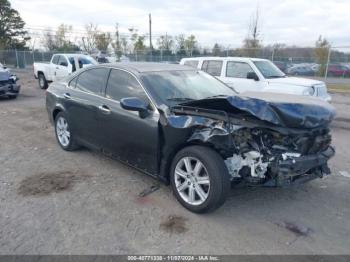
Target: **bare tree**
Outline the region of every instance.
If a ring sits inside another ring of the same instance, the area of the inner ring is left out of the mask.
[[[53,51],[53,50],[57,49],[56,43],[55,42],[54,33],[52,29],[48,28],[46,28],[44,33],[42,43],[45,48],[49,51]]]
[[[96,35],[98,31],[98,25],[91,22],[85,25],[86,36],[82,37],[82,40],[81,45],[83,50],[88,53],[92,53],[93,51],[96,47]]]
[[[167,34],[163,35],[161,35],[157,40],[157,45],[160,50],[162,55],[166,55],[168,56],[172,54],[172,52],[174,45],[174,41],[172,37]]]
[[[257,50],[258,49],[262,47],[261,40],[261,27],[260,14],[259,7],[257,7],[255,12],[251,16],[249,25],[248,29],[248,33],[247,37],[243,40],[243,48],[247,49],[247,53],[251,56],[256,56]]]
[[[119,25],[120,24],[116,23],[116,28],[115,26],[116,31],[115,33],[116,39],[115,41],[111,43],[114,50],[114,52],[118,59],[119,60],[123,52],[122,51],[121,41],[119,33]]]

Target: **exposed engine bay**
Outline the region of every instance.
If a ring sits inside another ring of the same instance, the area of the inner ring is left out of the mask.
[[[286,135],[268,129],[252,128],[242,128],[232,133],[232,140],[235,150],[234,155],[224,160],[233,181],[239,182],[240,180],[253,184],[259,184],[264,183],[271,179],[276,179],[281,171],[279,167],[279,162],[291,161],[290,169],[284,170],[285,176],[290,179],[304,174],[304,172],[313,172],[317,171],[318,175],[321,176],[329,173],[329,168],[325,165],[321,165],[320,170],[303,168],[293,168],[296,164],[297,160],[307,156],[320,154],[328,149],[331,143],[331,137],[328,129],[322,129],[311,132],[306,132],[302,134]]]
[[[172,127],[178,129],[186,129],[189,135],[187,142],[207,145],[215,149],[222,156],[230,174],[232,182],[237,183],[243,182],[252,185],[281,186],[304,182],[330,174],[327,162],[336,153],[331,144],[331,138],[329,124],[335,116],[335,112],[332,106],[322,101],[299,98],[295,101],[281,102],[279,95],[272,94],[270,100],[260,100],[256,98],[236,97],[226,97],[189,102],[172,108],[172,112],[167,119]]]

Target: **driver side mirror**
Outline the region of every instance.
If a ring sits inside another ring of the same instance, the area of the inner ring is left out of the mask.
[[[130,111],[135,111],[139,112],[139,116],[142,118],[144,118],[148,116],[149,114],[149,104],[146,103],[142,100],[138,98],[134,97],[128,97],[130,98],[125,98],[121,99],[120,104],[123,109]]]
[[[67,67],[68,65],[68,63],[66,62],[60,62],[60,66],[63,66]]]
[[[247,73],[247,79],[251,79],[257,81],[259,81],[259,78],[255,72],[251,72]]]

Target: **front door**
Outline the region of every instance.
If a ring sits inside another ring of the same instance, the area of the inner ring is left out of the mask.
[[[103,139],[103,147],[110,153],[121,160],[146,172],[152,174],[156,174],[158,165],[158,126],[159,114],[157,110],[150,105],[149,115],[142,119],[138,112],[125,110],[120,105],[121,98],[136,97],[142,99],[147,103],[151,103],[142,87],[133,75],[123,70],[112,69],[108,81],[106,89],[104,102],[99,106],[103,108],[100,112],[100,120],[101,132]]]
[[[59,57],[58,63],[55,68],[54,79],[52,80],[57,81],[58,81],[62,79],[67,76],[68,76],[70,68],[69,65],[68,61],[65,56],[61,55]]]
[[[264,88],[262,81],[257,81],[253,79],[247,79],[247,74],[254,71],[251,66],[247,63],[245,62],[231,61],[227,61],[226,68],[225,73],[224,71],[224,76],[219,79],[231,87],[232,87],[239,93],[241,93],[249,91],[263,91],[263,86]]]

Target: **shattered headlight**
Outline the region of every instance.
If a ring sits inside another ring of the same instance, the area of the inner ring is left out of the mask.
[[[309,87],[303,91],[303,95],[313,96],[315,92],[315,88],[313,87]]]

